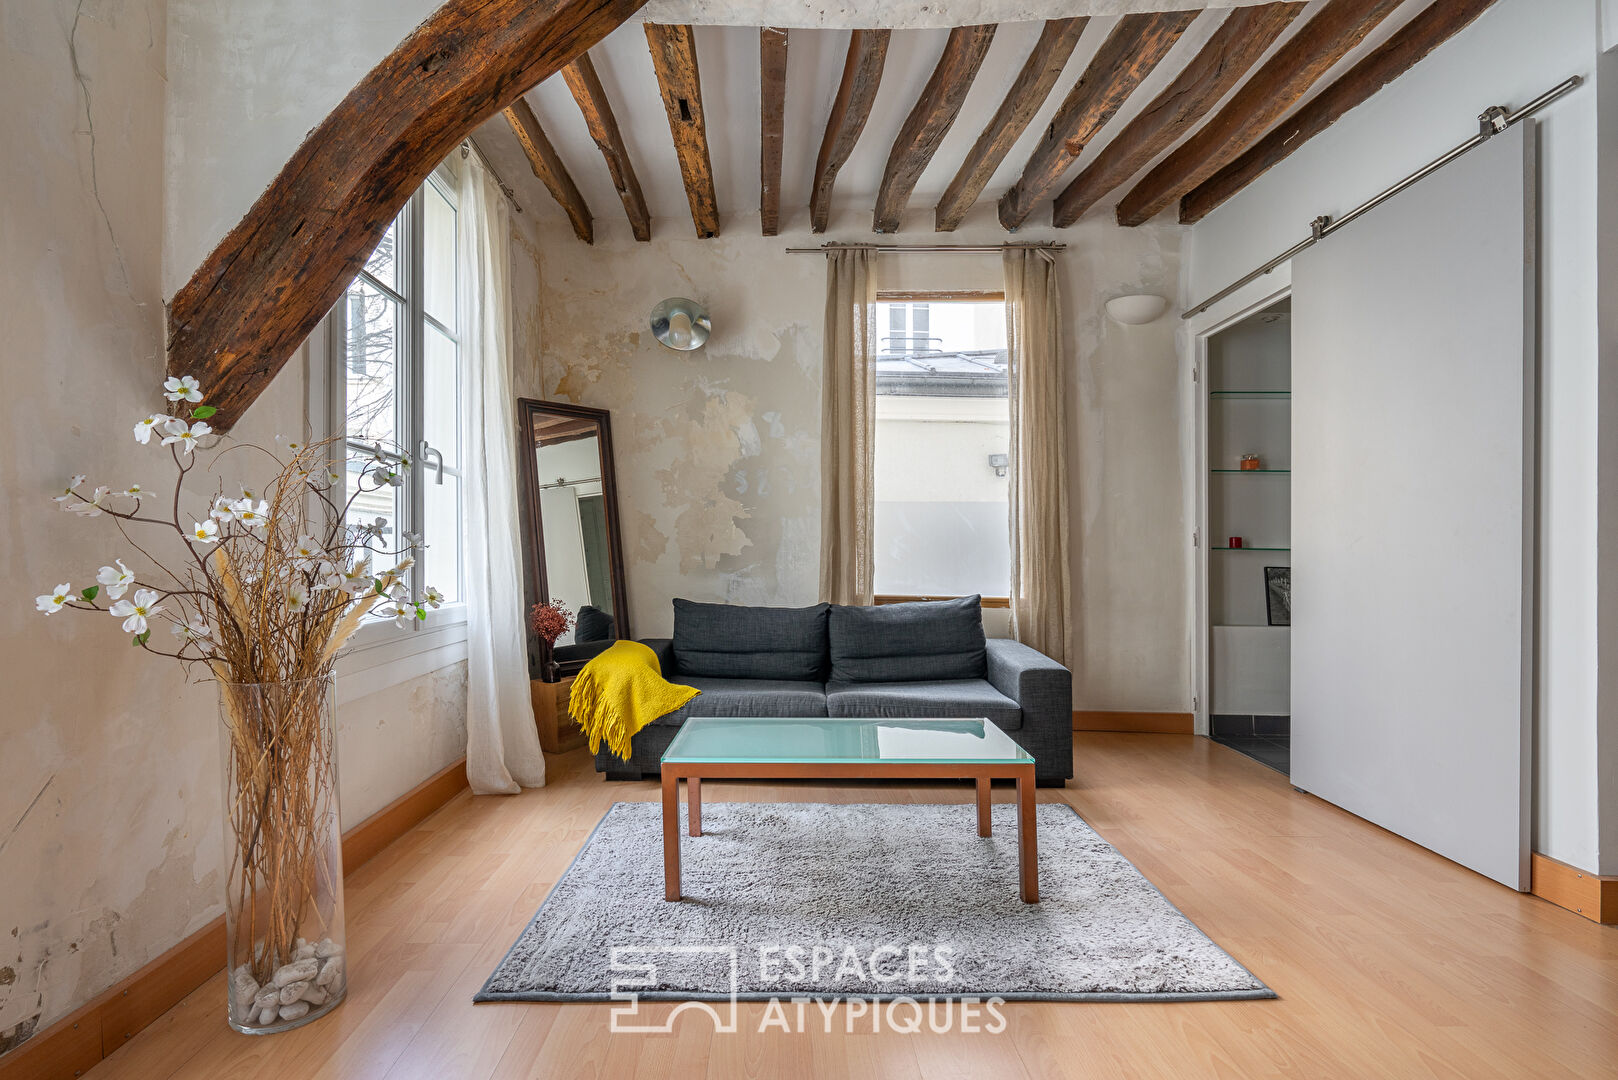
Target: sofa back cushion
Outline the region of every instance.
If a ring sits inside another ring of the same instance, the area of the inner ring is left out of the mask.
[[[792,609],[724,605],[674,599],[673,650],[680,675],[779,680],[824,681],[826,673],[828,604]]]
[[[912,602],[868,607],[832,606],[829,622],[831,682],[898,682],[985,678],[987,663],[980,599],[977,595],[952,600]]]

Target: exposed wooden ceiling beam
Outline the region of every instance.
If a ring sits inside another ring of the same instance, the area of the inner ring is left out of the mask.
[[[665,25],[646,23],[644,28],[679,162],[697,235],[701,239],[717,237],[720,232],[719,214],[703,110],[699,71],[692,27],[688,25]]]
[[[1143,224],[1225,166],[1258,140],[1289,109],[1338,61],[1399,5],[1401,0],[1331,0],[1277,50],[1268,61],[1236,91],[1226,106],[1163,160],[1119,202],[1116,217],[1120,225],[1133,226]]]
[[[1088,21],[1088,17],[1048,20],[1021,70],[997,110],[977,140],[935,209],[935,231],[953,231],[973,206],[998,167],[1043,104],[1066,65]]]
[[[1055,200],[1054,223],[1058,228],[1070,225],[1095,203],[1129,179],[1180,138],[1219,102],[1307,5],[1299,1],[1233,9],[1197,55],[1162,93],[1103,147],[1100,153]]]
[[[1181,198],[1179,220],[1187,225],[1202,220],[1208,213],[1411,67],[1488,9],[1495,0],[1436,0],[1325,90],[1279,124],[1242,155]]]
[[[995,35],[995,24],[953,27],[937,64],[891,148],[877,196],[873,218],[873,231],[880,233],[897,232],[911,192],[957,116]]]
[[[1023,224],[1035,205],[1048,195],[1097,131],[1112,117],[1139,84],[1165,56],[1199,12],[1197,10],[1126,15],[1118,23],[1062,103],[1049,128],[1034,149],[1019,181],[999,199],[998,214],[1002,226],[1011,231]]]
[[[604,158],[613,184],[620,197],[635,239],[644,242],[651,239],[649,211],[610,103],[589,55],[585,52],[562,70],[562,76],[580,109],[590,134]]]
[[[519,98],[513,105],[504,110],[504,115],[530,163],[532,170],[567,214],[577,236],[588,244],[593,243],[593,222],[591,213],[564,164],[542,129],[532,109],[524,99]]]
[[[828,224],[831,196],[837,174],[850,155],[868,119],[880,82],[891,31],[884,29],[858,30],[852,30],[843,74],[831,110],[817,159],[810,201],[812,230],[817,233],[824,232]]]
[[[784,134],[784,113],[788,49],[788,31],[782,28],[762,27],[760,33],[761,103],[760,202],[761,231],[763,235],[773,236],[779,233],[780,188]]]
[[[168,371],[198,378],[217,413],[210,421],[218,431],[229,430],[334,305],[410,196],[465,136],[619,26],[641,6],[640,0],[448,0],[377,64],[312,131],[265,190],[172,299],[168,314]]]

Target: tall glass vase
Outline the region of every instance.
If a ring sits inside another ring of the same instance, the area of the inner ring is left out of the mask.
[[[329,678],[257,684],[220,683],[225,814],[227,957],[229,980],[229,1025],[247,1034],[279,1032],[311,1022],[333,1009],[345,996],[346,974],[341,840],[334,727],[333,680]]]

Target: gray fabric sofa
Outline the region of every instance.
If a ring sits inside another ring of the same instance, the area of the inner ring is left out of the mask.
[[[1061,786],[1072,774],[1071,674],[1066,668],[1026,645],[984,636],[978,596],[954,600],[857,607],[824,604],[795,609],[703,604],[676,598],[674,637],[644,641],[657,652],[665,678],[703,691],[683,708],[659,719],[633,736],[631,760],[623,761],[602,747],[595,765],[610,780],[658,777],[660,758],[686,718],[706,716],[795,717],[987,717],[1034,756],[1039,786]]]

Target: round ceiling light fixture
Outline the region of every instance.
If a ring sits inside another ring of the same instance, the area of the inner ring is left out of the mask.
[[[704,345],[710,336],[711,328],[709,313],[703,305],[687,298],[673,297],[664,300],[653,309],[650,320],[651,330],[656,340],[665,346],[678,351],[692,351]]]
[[[1115,321],[1127,325],[1140,325],[1153,321],[1163,314],[1168,305],[1168,300],[1160,295],[1142,293],[1115,297],[1106,301],[1106,310]]]

